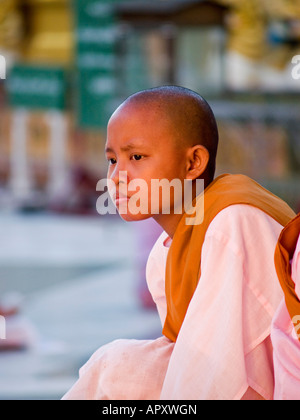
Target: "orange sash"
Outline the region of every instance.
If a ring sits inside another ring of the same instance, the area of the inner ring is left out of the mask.
[[[201,252],[207,230],[211,222],[218,213],[230,205],[241,204],[247,204],[259,208],[284,226],[296,215],[291,208],[283,201],[251,179],[243,175],[236,175],[224,174],[215,179],[204,191],[204,219],[201,225],[187,225],[186,219],[192,217],[184,213],[176,229],[168,255],[166,269],[166,282],[165,286],[167,305],[167,315],[163,329],[163,333],[166,337],[175,342],[200,277]],[[196,207],[203,198],[203,193],[196,198],[195,203]]]
[[[300,302],[295,290],[295,284],[291,277],[291,266],[290,261],[293,257],[300,233],[300,212],[297,217],[292,220],[288,224],[283,230],[279,238],[275,252],[275,266],[279,281],[285,296],[285,302],[292,321],[295,316],[300,316]]]

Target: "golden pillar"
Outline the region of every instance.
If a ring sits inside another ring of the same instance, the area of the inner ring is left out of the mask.
[[[283,88],[290,83],[290,71],[289,67],[293,53],[292,48],[286,44],[271,45],[269,41],[268,36],[269,26],[271,22],[285,22],[300,19],[300,0],[213,0],[228,7],[227,27],[228,31],[227,72],[227,79],[228,86],[238,89],[256,88],[263,86],[272,90],[281,87]]]
[[[74,39],[74,29],[71,5],[71,0],[23,0],[25,17],[27,25],[28,31],[23,48],[23,53],[24,59],[28,62],[67,65],[71,63],[73,59]]]
[[[266,48],[266,18],[261,0],[214,0],[218,3],[228,6],[229,10],[227,19],[228,35],[228,49],[238,53],[252,60],[257,60],[261,59],[265,52]]]
[[[214,0],[215,2],[229,7],[229,12],[227,22],[229,38],[228,43],[228,48],[250,59],[259,60],[263,58],[268,53],[267,30],[270,21],[275,20],[289,20],[300,19],[300,0]]]
[[[2,54],[6,57],[8,68],[19,53],[21,42],[23,38],[23,19],[18,0],[0,0],[0,54]]]

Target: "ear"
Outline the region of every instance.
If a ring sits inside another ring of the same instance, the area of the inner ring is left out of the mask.
[[[208,150],[203,146],[201,145],[197,145],[195,146],[190,148],[188,152],[187,159],[188,157],[187,166],[187,170],[186,179],[194,180],[195,179],[199,178],[205,171],[207,167],[210,157]]]

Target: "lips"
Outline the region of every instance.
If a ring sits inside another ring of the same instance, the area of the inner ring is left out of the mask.
[[[122,203],[128,202],[130,198],[129,196],[128,198],[128,196],[117,193],[116,194],[114,198],[114,201],[117,206]]]
[[[128,199],[131,198],[127,196],[127,195],[119,193],[120,192],[116,192],[115,196],[114,194],[114,198],[115,200],[120,199]]]

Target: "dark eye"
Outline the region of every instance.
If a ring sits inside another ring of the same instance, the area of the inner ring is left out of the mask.
[[[134,160],[138,161],[142,159],[143,156],[142,155],[138,155],[136,154],[132,156],[133,160]]]
[[[116,159],[112,158],[107,160],[109,161],[108,162],[112,165],[116,163]]]

